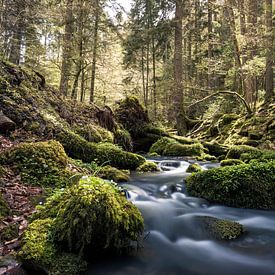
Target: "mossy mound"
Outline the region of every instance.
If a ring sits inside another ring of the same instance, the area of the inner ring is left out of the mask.
[[[116,168],[109,166],[105,166],[101,168],[99,168],[98,176],[104,179],[111,180],[118,183],[122,182],[126,182],[130,180],[130,178],[128,174]]]
[[[151,161],[146,161],[146,162],[137,168],[137,172],[143,173],[148,172],[157,172],[161,170],[159,169],[157,164]]]
[[[50,217],[54,218],[54,232],[53,237],[56,243],[63,247],[63,250],[80,254],[89,255],[89,253],[95,253],[110,250],[123,250],[131,247],[133,241],[139,241],[139,238],[143,231],[143,219],[138,209],[130,202],[128,202],[119,189],[101,179],[92,177],[87,177],[80,180],[79,184],[75,185],[56,194],[43,206],[39,208],[39,211],[35,218],[43,218]]]
[[[163,155],[165,150],[167,146],[171,144],[175,144],[178,142],[174,140],[174,139],[166,137],[162,137],[155,143],[151,146],[150,151],[151,155],[153,153],[155,153],[159,155]]]
[[[218,168],[193,174],[186,179],[186,185],[188,192],[191,196],[195,196],[204,198],[210,201],[210,202],[219,203],[234,207],[264,209],[270,209],[275,207],[275,161],[265,163],[253,162],[251,164],[247,164]]]
[[[227,166],[231,166],[244,164],[244,162],[238,159],[225,159],[227,160],[223,160],[222,159],[221,164],[222,167]]]
[[[240,224],[236,222],[228,220],[223,220],[212,217],[204,216],[206,217],[200,217],[202,220],[206,229],[212,237],[218,240],[233,240],[238,238],[243,234],[244,230],[243,226]]]
[[[171,138],[184,145],[188,145],[197,143],[200,141],[196,140],[186,137],[174,135],[171,135]]]
[[[199,156],[203,154],[203,146],[199,143],[197,143],[189,145],[183,145],[179,143],[173,143],[175,144],[171,144],[167,145],[163,153],[163,155],[168,156],[179,156],[183,157],[188,156]]]
[[[49,218],[42,220],[39,219],[32,222],[24,233],[22,240],[22,247],[19,256],[23,263],[36,272],[41,272],[49,274],[68,274],[73,275],[78,274],[86,270],[87,265],[85,261],[73,254],[64,253],[60,251],[56,245],[54,244],[51,236],[53,228],[54,221]]]
[[[9,215],[10,213],[10,208],[8,206],[1,193],[0,194],[0,220],[5,217]]]
[[[5,152],[1,159],[2,164],[12,166],[15,170],[21,177],[23,181],[28,184],[39,186],[51,186],[60,187],[65,185],[68,178],[72,175],[69,171],[65,170],[68,163],[68,157],[65,152],[64,149],[60,143],[52,140],[52,141],[32,143],[24,143]]]
[[[216,142],[202,142],[203,146],[208,150],[209,154],[213,156],[218,157],[225,155],[228,153],[229,147],[226,146],[218,143]]]
[[[134,170],[143,163],[145,162],[145,159],[139,155],[127,152],[124,151],[117,146],[109,143],[100,143],[98,144],[86,141],[85,139],[74,133],[70,131],[61,131],[56,134],[56,139],[59,140],[64,147],[69,156],[76,159],[79,159],[86,163],[92,163],[90,162],[95,161],[100,165],[108,164],[112,166],[116,167],[120,169],[129,169]]]
[[[202,167],[197,163],[193,163],[195,164],[190,164],[186,171],[188,173],[194,173],[201,172],[203,170]]]
[[[227,159],[240,159],[242,154],[247,153],[259,154],[260,156],[261,152],[259,149],[250,146],[244,145],[238,145],[236,146],[232,146],[228,152],[226,156]]]

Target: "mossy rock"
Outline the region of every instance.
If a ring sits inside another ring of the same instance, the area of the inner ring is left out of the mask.
[[[246,145],[254,147],[258,147],[260,144],[260,142],[259,141],[253,140],[247,139],[249,140],[247,140],[241,143],[244,145]]]
[[[217,218],[205,216],[206,217],[200,217],[202,220],[206,229],[212,237],[218,240],[223,240],[225,241],[230,240],[234,240],[238,238],[244,233],[244,229],[242,225],[236,222],[228,220],[217,219]]]
[[[203,154],[203,146],[199,143],[188,145],[183,145],[179,143],[174,143],[176,144],[171,144],[167,145],[163,153],[163,155],[168,156],[178,156],[182,157],[189,156],[199,156]]]
[[[48,274],[65,274],[74,275],[79,274],[85,271],[87,267],[87,263],[77,256],[73,254],[65,253],[60,251],[57,246],[53,243],[52,236],[51,238],[53,227],[53,220],[49,218],[42,220],[39,219],[32,222],[24,233],[22,240],[22,247],[19,253],[19,257],[27,267],[31,269],[31,271],[38,273],[42,272]]]
[[[186,137],[174,135],[171,135],[171,139],[172,138],[178,142],[184,145],[188,145],[198,143],[198,140],[193,139]]]
[[[19,235],[19,228],[18,224],[12,224],[7,226],[0,231],[0,242],[3,242],[10,241],[18,237]]]
[[[222,159],[221,164],[222,167],[227,166],[231,166],[244,164],[245,163],[241,160],[237,159],[225,159],[227,160],[223,160]]]
[[[25,183],[37,186],[49,186],[60,187],[66,185],[68,178],[73,175],[69,171],[65,170],[68,163],[68,157],[65,152],[63,147],[59,142],[51,140],[46,142],[26,143],[21,144],[4,153],[4,156],[1,160],[2,164],[9,165],[20,175],[22,179]]]
[[[212,169],[207,171],[200,172],[192,175],[186,179],[186,185],[189,195],[204,198],[211,202],[223,204],[228,206],[245,208],[266,209],[270,209],[275,207],[275,161],[271,161],[267,162],[253,162],[249,164],[238,165]]]
[[[9,215],[11,211],[10,210],[9,205],[8,207],[7,203],[3,197],[1,193],[0,194],[0,220],[5,217]]]
[[[137,172],[143,173],[148,172],[157,172],[161,170],[159,169],[157,164],[154,162],[150,161],[146,161],[146,162],[137,168]]]
[[[256,148],[250,146],[244,145],[235,145],[237,146],[232,146],[228,152],[226,156],[227,159],[240,159],[241,155],[245,153],[261,154],[260,150]]]
[[[130,180],[128,174],[116,168],[109,166],[105,166],[101,168],[99,168],[98,176],[104,179],[111,180],[118,183],[122,182],[126,182]]]
[[[197,163],[193,163],[195,164],[190,164],[186,171],[188,173],[195,173],[199,172],[203,170],[201,166]]]
[[[110,251],[121,251],[131,248],[134,242],[138,242],[143,232],[143,219],[138,209],[122,195],[121,190],[99,178],[91,177],[84,177],[79,183],[56,194],[43,206],[39,207],[39,211],[35,217],[40,219],[49,216],[54,217],[54,221],[53,226],[54,230],[52,237],[56,244],[62,247],[62,251],[67,251],[87,256],[97,252]]]
[[[216,162],[217,160],[218,159],[214,156],[208,154],[202,153],[203,154],[197,157],[196,158],[197,161],[207,161]]]
[[[92,163],[90,162],[95,161],[100,165],[108,164],[114,167],[121,169],[129,169],[134,170],[143,163],[145,162],[145,159],[139,155],[124,151],[116,145],[108,143],[100,143],[98,144],[86,141],[85,139],[74,133],[70,131],[59,131],[56,135],[56,139],[59,140],[64,147],[69,156],[76,159],[79,159],[86,163]]]
[[[208,149],[209,154],[214,156],[217,157],[227,154],[229,149],[227,146],[220,144],[217,142],[204,142],[202,143],[205,148]]]
[[[174,139],[166,137],[162,137],[164,138],[160,138],[157,142],[152,145],[150,149],[150,153],[157,153],[159,155],[163,155],[164,152],[167,146],[171,144],[175,144],[178,142],[174,140]]]
[[[133,142],[130,133],[126,130],[121,129],[117,129],[114,133],[114,143],[121,147],[123,149],[127,151],[133,152]]]
[[[134,140],[133,141],[133,148],[135,152],[142,152],[146,153],[150,151],[150,149],[154,143],[156,143],[160,138],[160,136],[158,135],[153,134],[149,133],[144,133],[144,135],[143,137],[139,137]]]

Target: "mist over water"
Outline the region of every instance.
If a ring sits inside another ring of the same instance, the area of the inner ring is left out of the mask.
[[[204,199],[189,197],[185,191],[184,178],[188,175],[185,171],[189,165],[187,161],[169,160],[163,160],[158,165],[166,171],[155,174],[150,173],[145,175],[134,174],[130,183],[123,185],[129,190],[130,198],[143,214],[146,229],[143,247],[134,255],[130,257],[119,257],[92,265],[86,274],[122,274],[129,275],[134,274],[167,275],[172,274],[211,275],[266,274],[264,275],[275,274],[275,211],[268,211],[232,208],[219,205],[211,205]],[[200,224],[198,217],[208,216],[236,221],[243,225],[246,232],[240,239],[233,241],[214,241]],[[211,169],[218,164],[203,164],[204,169]]]

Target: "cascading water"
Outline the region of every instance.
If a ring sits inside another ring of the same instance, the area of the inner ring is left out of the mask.
[[[187,161],[171,160],[161,160],[158,165],[161,169],[165,171],[157,174],[133,175],[130,183],[124,185],[129,191],[130,199],[141,211],[145,220],[146,232],[146,237],[143,243],[144,247],[135,256],[118,258],[92,265],[87,274],[119,274],[123,275],[140,274],[172,275],[180,274],[225,275],[230,274],[234,275],[245,274],[251,275],[266,274],[264,275],[275,274],[275,211],[265,211],[233,208],[217,205],[211,205],[206,201],[200,198],[188,197],[185,193],[184,179],[187,175],[186,170],[189,165]],[[208,216],[237,221],[245,227],[245,234],[240,239],[233,241],[219,241],[211,239],[205,230],[199,224],[197,218],[201,216]],[[218,165],[216,164],[202,164],[203,169],[209,169]]]

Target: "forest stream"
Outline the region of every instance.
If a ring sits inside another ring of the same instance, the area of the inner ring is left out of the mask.
[[[87,274],[123,274],[127,275],[136,274],[161,274],[165,275],[172,274],[235,274],[266,274],[275,274],[275,211],[267,211],[231,208],[220,205],[209,204],[206,200],[187,196],[185,189],[184,179],[189,175],[186,171],[190,161],[171,159],[160,159],[159,166],[163,171],[158,173],[136,174],[132,175],[130,183],[124,185],[129,191],[129,198],[140,210],[145,220],[146,231],[144,236],[143,247],[130,257],[121,257],[91,265]],[[213,240],[197,223],[200,216],[208,216],[236,221],[243,225],[245,229],[245,234],[237,240],[231,241],[221,241]],[[204,169],[210,169],[219,165],[211,163],[200,163]]]

